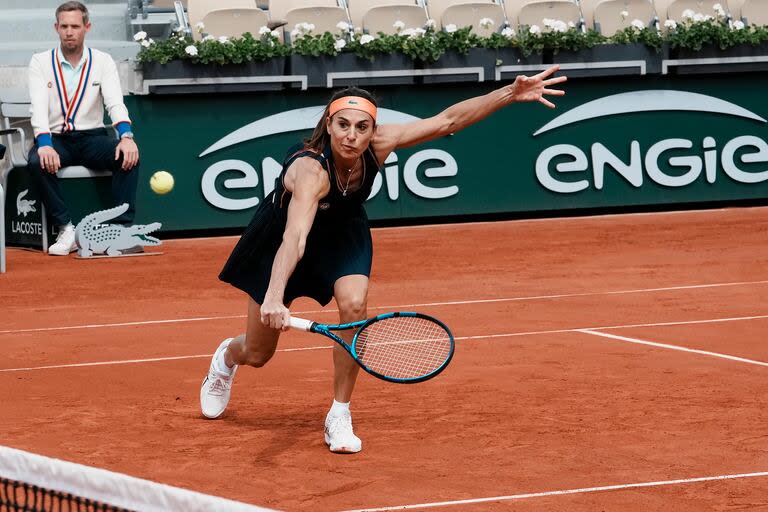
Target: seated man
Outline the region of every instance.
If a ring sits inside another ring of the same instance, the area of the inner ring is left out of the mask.
[[[67,255],[76,249],[75,232],[68,209],[63,199],[56,173],[60,168],[72,165],[82,165],[90,168],[112,170],[112,197],[115,205],[129,203],[129,209],[113,222],[123,224],[131,224],[135,214],[135,199],[139,170],[139,152],[134,140],[127,109],[124,104],[117,68],[110,55],[84,46],[85,36],[91,26],[87,9],[81,2],[69,1],[57,7],[55,28],[61,41],[59,47],[33,56],[29,66],[29,85],[32,115],[31,122],[35,137],[35,143],[29,153],[28,168],[32,182],[39,191],[43,203],[59,228],[58,240],[48,248],[51,255]],[[120,137],[119,141],[103,124],[105,106]]]

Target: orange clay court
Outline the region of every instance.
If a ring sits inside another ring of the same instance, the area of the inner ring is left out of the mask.
[[[283,336],[277,356],[264,369],[240,368],[228,410],[219,421],[203,420],[199,411],[199,388],[217,341],[244,330],[246,296],[216,279],[236,237],[164,241],[162,257],[79,260],[9,249],[7,274],[0,276],[0,386],[2,393],[0,444],[270,508],[291,511],[392,510],[639,511],[768,510],[768,208],[751,207],[679,212],[374,229],[375,253],[368,313],[413,309],[443,319],[456,335],[456,355],[446,371],[429,382],[410,385],[389,384],[361,373],[352,403],[356,432],[364,442],[360,455],[332,455],[322,441],[323,419],[331,397],[331,340],[293,331]],[[335,310],[298,300],[292,311],[319,321],[334,322]]]

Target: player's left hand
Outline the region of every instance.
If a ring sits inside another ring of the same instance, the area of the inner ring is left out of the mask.
[[[551,108],[555,108],[555,105],[545,97],[545,95],[560,96],[565,95],[565,91],[558,89],[550,89],[549,87],[566,81],[568,77],[562,76],[548,78],[553,74],[559,70],[559,65],[554,65],[540,73],[529,77],[530,76],[518,75],[512,85],[512,94],[514,101],[521,102],[528,102],[537,101]]]
[[[120,141],[115,150],[115,160],[119,159],[121,152],[123,156],[122,168],[125,172],[131,169],[139,162],[139,153],[137,145],[132,138],[124,137]]]

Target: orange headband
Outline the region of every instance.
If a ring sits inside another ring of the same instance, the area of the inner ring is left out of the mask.
[[[340,110],[345,109],[352,109],[361,111],[369,114],[375,122],[377,115],[377,107],[370,101],[362,97],[354,96],[345,96],[330,103],[329,110],[329,116],[332,116]]]

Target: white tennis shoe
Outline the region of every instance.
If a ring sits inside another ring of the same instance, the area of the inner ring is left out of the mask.
[[[356,453],[362,450],[362,441],[354,434],[352,424],[351,413],[347,413],[335,415],[328,414],[325,421],[325,427],[324,436],[325,442],[329,447],[330,451],[336,453]]]
[[[221,351],[225,350],[232,338],[228,338],[222,342],[214,354],[207,375],[202,383],[200,394],[200,401],[202,414],[207,418],[214,419],[222,415],[228,404],[231,393],[231,388],[238,365],[233,367],[230,373],[222,372],[217,365],[217,361]]]
[[[49,246],[48,251],[49,255],[62,256],[66,256],[77,250],[76,235],[75,228],[71,223],[60,229],[55,243]]]

